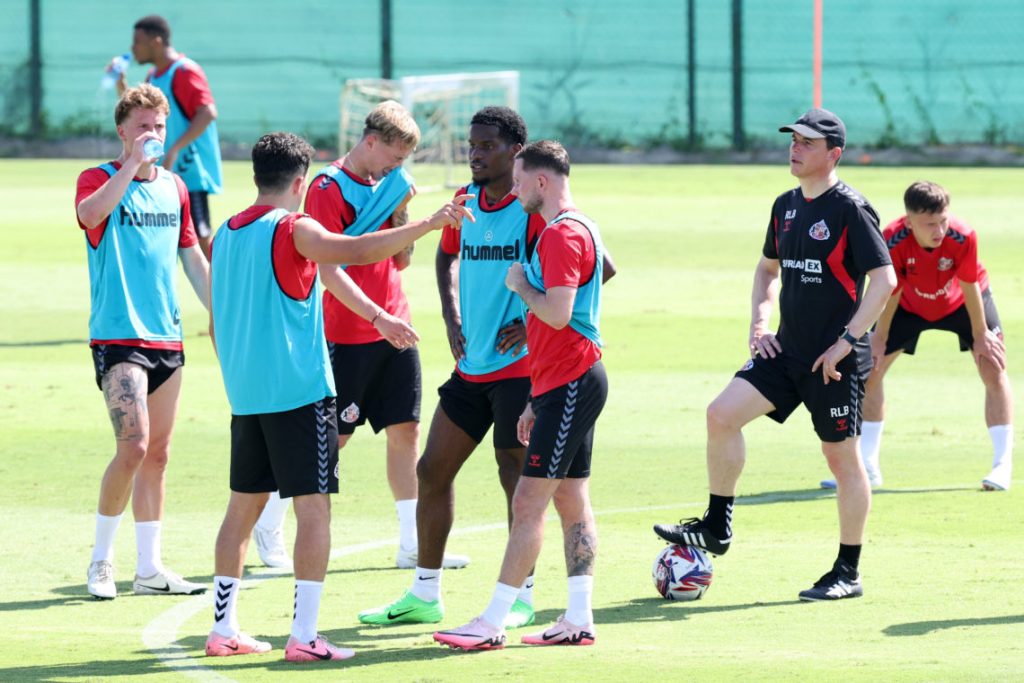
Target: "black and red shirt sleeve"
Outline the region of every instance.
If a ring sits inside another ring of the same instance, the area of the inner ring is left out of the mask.
[[[188,248],[198,243],[198,238],[194,226],[191,214],[189,193],[186,186],[181,178],[175,174],[174,178],[178,192],[180,204],[180,232],[178,248]]]
[[[304,208],[306,213],[330,231],[335,233],[342,234],[346,228],[354,222],[356,215],[355,208],[344,199],[339,184],[326,177],[321,177],[314,180],[307,190]]]
[[[864,273],[876,268],[893,264],[879,225],[879,218],[871,205],[866,202],[848,202],[845,220],[848,238],[848,250],[857,272]]]
[[[89,197],[105,184],[110,177],[102,168],[96,167],[85,170],[79,175],[76,186],[75,206],[76,210],[76,219],[81,229],[86,231],[86,235],[90,245],[94,248],[98,247],[107,226],[109,217],[93,228],[89,228],[81,223],[77,215],[77,209],[80,203]]]
[[[174,74],[172,81],[172,94],[185,115],[189,120],[193,119],[197,110],[202,106],[214,104],[214,99],[205,74],[198,65],[186,64],[179,68]]]

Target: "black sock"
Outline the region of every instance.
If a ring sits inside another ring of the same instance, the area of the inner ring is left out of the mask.
[[[731,528],[734,497],[730,496],[719,496],[714,494],[710,494],[708,511],[706,519],[709,528],[713,534],[722,539],[732,537],[732,532]]]
[[[841,543],[839,547],[839,553],[838,557],[843,560],[856,570],[858,567],[862,545],[846,545]]]

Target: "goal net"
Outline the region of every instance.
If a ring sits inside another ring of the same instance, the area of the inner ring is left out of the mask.
[[[407,168],[417,163],[437,163],[443,165],[445,186],[454,187],[461,185],[466,173],[465,166],[468,159],[468,146],[466,140],[470,120],[475,112],[485,106],[502,105],[518,110],[519,100],[519,72],[514,71],[444,74],[405,77],[398,79],[350,79],[345,82],[340,99],[339,153],[343,154],[358,142],[363,132],[365,119],[370,110],[383,100],[392,99],[402,103],[413,115],[421,131],[421,142],[407,164]]]

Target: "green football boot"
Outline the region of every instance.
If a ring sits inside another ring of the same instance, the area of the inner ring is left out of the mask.
[[[423,601],[407,590],[403,596],[396,601],[384,606],[363,611],[358,616],[360,623],[382,625],[397,623],[438,623],[444,618],[444,607],[441,600],[430,602]]]
[[[512,629],[524,627],[534,624],[535,620],[535,612],[533,606],[517,598],[505,620],[503,626],[507,629]]]

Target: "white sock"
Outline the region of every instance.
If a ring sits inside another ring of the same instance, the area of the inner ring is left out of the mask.
[[[237,616],[237,598],[241,584],[241,578],[221,576],[214,576],[214,622],[213,631],[224,637],[229,638],[237,635],[241,631]]]
[[[568,607],[565,613],[565,619],[578,626],[590,624],[593,618],[592,607],[593,575],[568,576]]]
[[[122,515],[108,516],[96,513],[96,526],[94,547],[91,562],[104,561],[112,562],[113,558],[113,547],[116,534]]]
[[[1012,463],[1013,427],[1011,423],[1006,425],[996,425],[988,428],[989,433],[993,446],[993,468],[1003,463]]]
[[[517,599],[533,607],[533,597],[534,575],[530,574],[518,592]]]
[[[400,548],[406,551],[416,551],[418,547],[416,520],[416,515],[417,499],[395,500],[395,505],[397,510],[400,528]]]
[[[427,602],[431,602],[439,600],[440,596],[442,569],[427,569],[417,566],[415,570],[413,581],[410,592],[418,598]]]
[[[502,627],[509,613],[519,591],[518,587],[512,586],[498,582],[496,586],[490,603],[482,615],[483,619],[493,626]]]
[[[137,563],[136,574],[141,577],[151,577],[163,570],[161,559],[161,522],[157,521],[135,522],[137,550]]]
[[[884,421],[870,422],[872,421],[863,421],[861,427],[860,444],[862,457],[865,467],[869,472],[880,473],[879,457],[880,445],[884,425]]]
[[[270,495],[268,500],[256,524],[263,529],[268,530],[272,530],[279,529],[283,526],[285,517],[290,503],[289,499],[281,499],[278,491],[274,491]]]
[[[291,635],[301,642],[310,643],[316,640],[317,634],[317,625],[321,594],[323,587],[323,582],[303,580],[295,580],[295,605]]]

